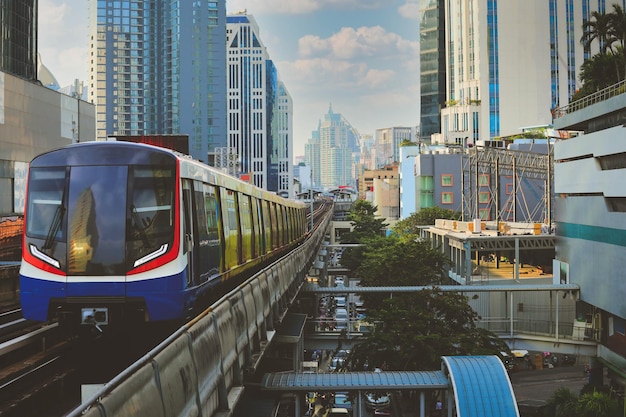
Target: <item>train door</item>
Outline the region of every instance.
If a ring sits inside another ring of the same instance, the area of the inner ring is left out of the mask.
[[[196,226],[194,220],[193,187],[192,181],[183,179],[183,213],[184,217],[183,228],[183,253],[187,255],[188,264],[187,269],[187,287],[194,286],[195,266],[195,255],[196,247],[195,242],[196,230],[195,232]]]

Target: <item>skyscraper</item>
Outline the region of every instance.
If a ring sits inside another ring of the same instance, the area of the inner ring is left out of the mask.
[[[359,135],[355,128],[339,113],[334,113],[331,105],[323,120],[319,122],[317,131],[312,132],[312,138],[309,143],[314,146],[305,146],[305,154],[307,161],[313,168],[314,186],[335,187],[343,185],[356,186],[356,176],[353,168],[359,161],[360,156]],[[319,160],[313,160],[315,156],[310,152],[316,152],[319,148]],[[315,171],[315,166],[319,166],[319,174]],[[316,182],[319,177],[319,183]]]
[[[394,162],[400,162],[400,157],[399,152],[401,143],[405,141],[413,142],[414,138],[413,135],[414,129],[407,127],[388,127],[390,128],[376,129],[375,136],[374,145],[376,160],[376,168],[379,169]]]
[[[569,0],[553,0],[545,2],[531,2],[519,0],[506,1],[450,0],[445,3],[446,87],[446,107],[441,110],[441,134],[435,137],[437,143],[454,144],[465,146],[496,137],[517,134],[525,127],[550,125],[552,121],[550,110],[569,101],[577,88],[584,51],[581,42],[583,20],[588,20],[593,9],[604,5],[604,0],[576,2]]]
[[[89,43],[90,99],[97,107],[97,139],[104,140],[109,136],[183,134],[189,135],[189,149],[192,157],[206,162],[210,151],[226,145],[226,19],[225,0],[209,0],[158,2],[146,0],[103,1],[89,0]]]
[[[280,78],[276,68],[261,40],[259,28],[253,17],[244,12],[227,17],[227,39],[228,145],[240,158],[241,173],[250,175],[252,181],[255,185],[283,195],[292,196],[293,168],[292,164],[293,142],[292,100],[286,87]]]
[[[429,142],[432,134],[440,132],[440,111],[444,106],[446,94],[445,81],[446,83],[445,37],[444,0],[420,0],[420,113],[420,130],[419,135],[421,140]]]
[[[0,70],[27,80],[35,80],[37,76],[37,9],[38,11],[37,0],[14,0],[10,1],[3,1],[0,10],[0,28],[2,32],[0,39]]]

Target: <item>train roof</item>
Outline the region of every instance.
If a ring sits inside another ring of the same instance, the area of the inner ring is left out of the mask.
[[[179,160],[181,177],[207,182],[219,186],[235,191],[245,193],[260,198],[296,207],[302,207],[306,205],[302,202],[282,197],[277,194],[260,188],[229,175],[179,152],[169,149],[142,143],[118,141],[90,141],[72,144],[40,154],[31,161],[31,167],[50,166],[83,165],[98,165],[107,160],[121,164],[155,164],[164,166],[171,165]]]

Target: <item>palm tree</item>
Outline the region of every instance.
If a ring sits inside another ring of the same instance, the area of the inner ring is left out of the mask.
[[[606,54],[608,50],[612,51],[612,45],[615,40],[611,37],[612,33],[612,25],[614,18],[610,15],[603,12],[595,11],[591,13],[591,18],[588,20],[583,22],[583,34],[580,41],[583,45],[586,52],[590,51],[591,44],[595,41],[598,41],[601,54]]]
[[[608,15],[610,20],[609,25],[609,35],[613,42],[617,42],[619,45],[616,52],[622,56],[624,56],[624,52],[626,44],[626,13],[619,4],[613,4],[613,12]],[[624,70],[625,77],[626,77],[626,66]],[[620,77],[622,80],[624,77]]]

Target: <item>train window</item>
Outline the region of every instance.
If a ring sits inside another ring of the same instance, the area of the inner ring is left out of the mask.
[[[219,225],[219,206],[216,194],[215,187],[208,184],[204,184],[204,205],[206,216],[206,224],[207,238],[205,254],[209,275],[214,275],[220,272],[222,256],[222,249],[220,244]]]
[[[218,220],[218,211],[219,207],[217,203],[217,200],[215,191],[215,187],[204,183],[204,196],[205,202],[206,222],[207,232],[210,240],[215,240],[219,239]]]
[[[162,253],[171,248],[174,236],[174,212],[173,208],[175,191],[175,177],[173,168],[141,167],[132,167],[129,176],[129,186],[127,210],[127,238],[128,270],[154,259],[156,253]]]
[[[268,202],[270,209],[270,217],[272,233],[272,249],[276,249],[280,246],[279,235],[280,230],[278,222],[275,203],[271,202]]]
[[[252,229],[251,220],[250,201],[250,197],[240,192],[239,197],[239,208],[241,227],[242,251],[243,260],[246,261],[251,259],[252,241]]]
[[[259,203],[259,199],[252,197],[251,200],[252,206],[251,210],[253,227],[253,258],[258,257],[261,252],[261,234],[260,230],[261,218],[261,213]]]
[[[266,253],[272,250],[272,239],[271,218],[270,211],[269,202],[265,201],[261,201],[262,207],[263,229],[264,227],[262,252]]]
[[[65,240],[65,235],[66,227],[64,226],[65,210],[63,201],[66,183],[66,172],[65,168],[32,168],[29,175],[27,218],[26,231],[26,235],[33,238],[47,239],[43,249],[48,249],[53,240]]]
[[[125,210],[126,188],[117,185],[127,183],[128,170],[126,166],[75,166],[71,168],[68,198],[68,274],[95,275],[125,274],[125,241],[126,215]]]
[[[227,270],[235,266],[239,263],[239,249],[238,236],[237,213],[237,208],[235,202],[235,194],[232,190],[224,189],[220,189],[220,196],[222,207],[222,215],[223,213],[222,225],[224,234],[225,244],[224,250],[225,254],[225,267]]]

